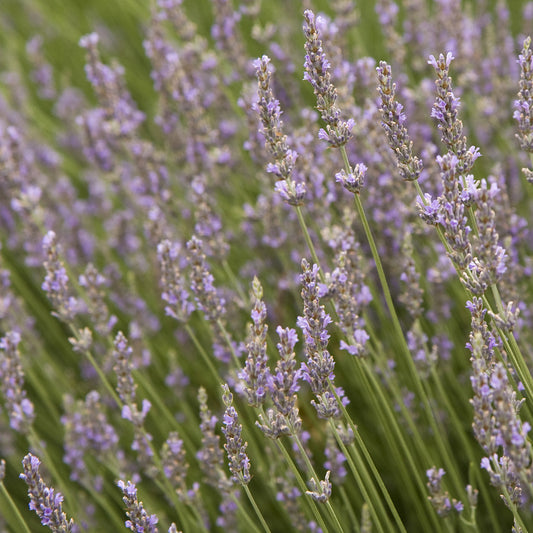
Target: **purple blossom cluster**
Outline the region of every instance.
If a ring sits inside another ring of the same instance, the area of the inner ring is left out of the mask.
[[[350,267],[354,266],[351,255],[346,249],[337,254],[335,259],[336,267],[332,272],[325,275],[326,283],[319,285],[319,296],[324,299],[329,298],[334,302],[338,319],[337,324],[349,341],[340,340],[340,348],[347,351],[350,355],[361,356],[365,355],[365,346],[370,337],[364,328],[364,321],[361,316],[365,307],[373,299],[360,274]]]
[[[356,122],[352,119],[345,121],[341,119],[341,112],[336,104],[337,96],[337,90],[331,81],[330,64],[323,49],[318,28],[321,22],[311,10],[305,10],[304,15],[305,22],[303,28],[306,40],[305,47],[304,80],[308,81],[312,86],[317,99],[317,108],[326,125],[326,129],[320,129],[318,136],[332,147],[344,146],[351,137],[351,132]]]
[[[61,421],[65,435],[63,461],[70,469],[70,479],[86,483],[94,486],[97,490],[101,490],[102,480],[101,475],[92,475],[88,466],[89,457],[95,457],[100,460],[104,461],[110,456],[119,456],[118,448],[119,436],[106,415],[100,394],[96,391],[90,391],[84,400],[75,401],[70,397],[65,397],[65,414],[61,417]]]
[[[526,531],[532,524],[533,470],[531,439],[533,384],[531,278],[533,267],[531,172],[533,64],[530,35],[533,7],[529,1],[520,14],[502,1],[465,5],[459,0],[377,0],[372,25],[365,6],[350,0],[330,1],[326,13],[313,11],[307,0],[299,22],[287,3],[283,16],[270,17],[276,7],[261,0],[212,0],[210,13],[186,0],[158,0],[119,11],[116,24],[104,16],[93,32],[75,39],[85,58],[85,88],[70,86],[77,78],[56,46],[80,31],[58,36],[44,9],[35,17],[29,0],[16,9],[7,6],[6,42],[25,40],[0,58],[0,456],[0,529],[27,531],[41,524],[56,532],[126,527],[135,532],[157,532],[160,518],[170,531],[400,531],[499,531],[513,523],[513,531]],[[18,510],[25,506],[12,475],[24,455],[22,475],[35,516],[27,525]],[[129,43],[123,56],[120,36],[142,31],[143,50]],[[29,449],[40,454],[60,493],[43,482],[40,460]],[[86,9],[73,4],[64,10],[74,21]],[[108,497],[122,491],[123,514]],[[25,51],[27,61],[11,61],[12,50]],[[387,62],[368,55],[384,49]],[[63,510],[63,495],[68,499],[70,520]],[[110,56],[120,53],[124,66]]]
[[[311,267],[305,258],[302,262],[303,273],[301,277],[302,290],[301,294],[304,304],[304,315],[297,318],[297,325],[301,328],[304,335],[306,360],[302,365],[302,377],[310,386],[313,393],[317,399],[311,401],[321,418],[338,418],[340,414],[340,409],[337,398],[332,391],[334,378],[334,360],[327,348],[330,336],[327,329],[332,320],[330,316],[325,311],[324,306],[320,305],[319,298],[318,266],[315,264]],[[349,400],[344,396],[342,389],[337,389],[336,394],[346,406]]]
[[[395,100],[396,85],[392,80],[391,67],[386,62],[382,61],[377,69],[378,85],[378,91],[381,101],[380,106],[380,110],[382,117],[382,125],[388,138],[389,144],[396,156],[398,169],[402,178],[407,181],[413,181],[418,179],[423,168],[423,165],[420,159],[412,153],[413,147],[413,143],[409,138],[405,124],[406,118],[402,104]]]
[[[59,318],[67,323],[71,323],[78,311],[79,305],[75,297],[71,296],[69,286],[69,277],[63,262],[59,257],[58,244],[55,232],[49,231],[43,239],[43,247],[46,258],[44,265],[46,273],[42,288],[48,295],[55,313]]]
[[[434,467],[427,470],[426,475],[428,479],[427,485],[430,493],[429,498],[437,513],[442,517],[446,516],[453,510],[460,513],[464,508],[462,502],[450,498],[448,492],[445,492],[442,486],[442,479],[445,474],[444,469]]]
[[[531,427],[529,423],[521,420],[519,410],[524,401],[517,398],[517,393],[513,388],[508,376],[508,369],[496,359],[496,351],[501,350],[501,344],[491,331],[486,321],[486,309],[481,298],[474,298],[466,304],[472,316],[472,330],[468,347],[472,354],[473,373],[471,380],[474,395],[472,402],[474,409],[473,430],[486,455],[481,462],[481,467],[488,471],[493,485],[503,489],[504,499],[508,505],[524,505],[525,495],[522,486],[529,487],[532,479],[531,460],[531,445],[527,437]]]
[[[278,325],[277,331],[280,341],[277,345],[279,356],[274,372],[268,375],[267,387],[274,407],[267,409],[265,417],[259,415],[260,422],[257,423],[260,428],[268,437],[276,439],[283,435],[296,435],[300,433],[302,423],[297,405],[297,393],[300,388],[300,383],[302,376],[302,371],[298,366],[295,356],[294,348],[299,339],[295,330],[291,328],[284,329]]]
[[[258,279],[254,278],[252,287],[254,302],[254,306],[251,313],[252,321],[250,325],[249,340],[246,347],[248,353],[244,368],[239,373],[239,379],[243,382],[244,393],[250,406],[259,407],[265,402],[267,389],[267,385],[270,375],[268,368],[267,343],[266,341],[268,329],[266,322],[266,306],[262,300],[263,292],[261,285]]]
[[[181,500],[185,500],[190,498],[194,498],[197,494],[198,487],[194,488],[190,491],[187,490],[186,478],[189,465],[186,461],[186,453],[184,443],[177,432],[171,432],[168,437],[163,446],[161,454],[161,459],[165,476],[169,481]]]
[[[142,501],[139,501],[137,495],[137,489],[134,483],[130,481],[126,483],[120,479],[116,485],[123,491],[123,500],[126,507],[126,514],[128,518],[125,522],[125,527],[132,531],[136,532],[157,533],[158,529],[156,526],[159,520],[155,514],[149,515],[144,508]]]
[[[29,506],[39,517],[42,525],[49,527],[54,533],[71,533],[74,529],[75,525],[73,519],[68,520],[66,515],[62,509],[63,495],[53,488],[46,485],[39,471],[41,463],[38,457],[31,454],[27,454],[22,461],[23,467],[23,472],[20,476],[26,483],[28,487],[28,493],[30,500]]]
[[[515,110],[513,116],[518,123],[518,132],[517,136],[519,140],[521,148],[525,151],[529,153],[533,151],[533,116],[532,112],[533,100],[533,52],[531,49],[531,37],[527,37],[524,41],[522,52],[518,57],[518,62],[520,66],[521,74],[519,85],[518,99],[514,103]]]
[[[303,204],[306,192],[306,188],[304,183],[293,180],[292,176],[298,155],[296,151],[289,148],[287,137],[283,132],[283,123],[281,119],[281,110],[279,101],[274,96],[271,86],[272,70],[270,66],[271,61],[268,56],[264,56],[254,62],[258,83],[258,101],[253,107],[259,115],[262,125],[262,130],[265,140],[265,144],[274,159],[274,163],[267,164],[267,171],[278,177],[275,189],[288,204],[298,206]]]
[[[24,375],[21,363],[21,358],[18,346],[21,340],[21,335],[17,332],[12,331],[6,333],[6,335],[0,339],[0,389],[5,399],[5,405],[7,409],[10,421],[10,427],[19,432],[24,433],[28,431],[35,417],[34,408],[33,403],[28,399],[26,391],[24,389]]]
[[[79,45],[87,51],[85,72],[88,80],[91,84],[99,100],[101,107],[99,111],[95,111],[91,116],[86,118],[84,125],[88,132],[92,129],[95,140],[99,137],[99,130],[107,136],[109,140],[123,136],[127,137],[133,133],[145,119],[145,115],[137,109],[124,87],[124,68],[118,65],[111,67],[102,63],[98,52],[99,34],[91,33],[80,38]]]
[[[431,116],[436,119],[442,135],[441,139],[447,149],[457,157],[457,171],[459,175],[466,175],[471,169],[476,159],[480,156],[479,149],[474,146],[467,148],[466,138],[463,133],[463,124],[459,117],[460,99],[453,93],[452,80],[449,74],[449,68],[454,57],[452,53],[448,52],[445,57],[442,53],[437,60],[432,54],[427,62],[435,69],[437,76],[435,83],[437,95],[431,111]]]
[[[165,239],[159,244],[157,249],[161,270],[162,299],[169,304],[165,308],[166,314],[180,321],[186,321],[190,313],[194,310],[194,306],[189,300],[189,293],[186,288],[185,281],[181,273],[185,265],[180,265],[180,246]]]
[[[242,432],[242,425],[238,423],[237,413],[233,405],[233,397],[226,383],[223,387],[223,402],[226,407],[223,418],[223,426],[222,431],[226,439],[224,446],[228,456],[229,464],[229,469],[232,474],[232,480],[241,484],[247,484],[251,481],[250,468],[250,462],[246,451],[247,443],[243,442],[241,434]]]

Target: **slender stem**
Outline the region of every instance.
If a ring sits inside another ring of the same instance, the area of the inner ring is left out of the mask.
[[[340,532],[344,532],[344,530],[333,508],[329,499],[328,499],[325,504],[333,520],[336,527]]]
[[[276,444],[283,455],[287,464],[292,471],[295,476],[297,482],[304,496],[307,489],[305,481],[303,480],[299,471],[296,467],[292,459],[282,443],[278,440],[276,440]],[[305,498],[305,500],[311,508],[311,511],[317,523],[324,533],[329,531],[316,505],[315,501],[309,498]]]
[[[221,383],[222,381],[219,374],[214,365],[211,359],[196,336],[194,331],[189,324],[185,324],[185,328],[187,332],[193,343],[199,352],[201,356],[203,361],[206,365],[212,375],[217,382],[217,383]]]
[[[404,477],[406,482],[414,485],[426,506],[427,511],[424,515],[424,521],[427,522],[426,513],[433,523],[432,529],[437,530],[439,522],[435,520],[435,515],[426,497],[426,487],[419,475],[420,470],[415,463],[411,448],[406,442],[398,423],[397,416],[390,410],[390,406],[371,369],[368,369],[364,362],[353,358],[353,363],[366,388],[377,396],[374,404],[380,417],[384,419],[383,427],[390,428],[394,433],[393,438],[392,449],[396,450],[398,443],[401,450],[398,466],[402,471],[406,470]],[[357,443],[365,457],[388,505],[396,521],[401,523],[399,516],[377,469],[358,431],[351,425]],[[421,499],[414,497],[414,504],[419,507]],[[422,446],[419,452],[422,456],[428,451]],[[346,417],[350,417],[342,404],[341,408]],[[410,475],[406,468],[405,463],[409,464]],[[417,435],[416,425],[413,433]],[[359,373],[359,366],[363,367]],[[427,462],[427,457],[422,457]],[[418,509],[420,516],[422,511]],[[406,417],[410,416],[407,412]],[[406,419],[411,422],[409,418]]]
[[[357,532],[359,530],[359,526],[358,521],[355,515],[353,507],[350,502],[347,494],[345,489],[343,485],[340,485],[338,489],[341,495],[346,511],[349,516],[350,523],[352,528],[356,528]]]
[[[435,416],[415,366],[396,312],[378,251],[359,196],[355,193],[354,200],[370,246],[388,309],[392,319],[393,327],[400,341],[401,348],[405,355],[405,361],[417,394],[424,405],[424,410],[427,419],[436,438],[434,439],[448,471],[455,483],[455,487],[458,492],[464,493],[464,489],[458,480],[458,476],[456,472],[457,465],[452,461],[447,449],[444,445],[445,439],[442,428],[437,425],[435,420]]]
[[[0,494],[7,500],[8,506],[11,510],[15,518],[17,523],[16,530],[25,533],[31,533],[29,528],[6,488],[3,482],[0,480]],[[7,513],[3,513],[5,517],[7,521]]]
[[[270,533],[270,530],[259,508],[256,503],[254,498],[247,484],[244,484],[243,487],[250,502],[264,530],[268,533]]]
[[[239,297],[242,301],[244,305],[248,306],[248,298],[244,291],[240,282],[233,272],[231,268],[226,259],[225,258],[222,262],[223,269],[228,277],[232,282],[236,290]]]
[[[399,531],[406,531],[389,494],[373,461],[371,456],[366,447],[357,430],[332,384],[330,382],[330,390],[334,395],[347,421],[368,465],[393,516]],[[373,509],[372,502],[376,501],[380,508],[382,516],[385,516],[385,521],[388,525],[388,519],[380,498],[372,482],[364,464],[354,446],[353,449],[358,459],[358,464],[362,471],[368,485],[373,494],[372,499],[363,493],[364,500],[368,503],[371,513],[376,513]],[[333,431],[338,443],[346,457],[349,458],[348,452],[339,434],[332,421],[331,422]],[[349,463],[355,476],[360,480],[359,474],[350,458]],[[363,487],[365,485],[360,481]]]
[[[239,370],[241,365],[236,353],[233,345],[231,341],[231,338],[226,328],[221,320],[217,318],[217,325],[223,335],[225,341],[230,351],[232,358],[237,370]]]
[[[354,463],[352,458],[346,447],[335,428],[332,420],[330,420],[330,424],[334,432],[337,442],[349,465],[364,500],[369,503],[370,512],[374,519],[373,525],[381,532],[385,531],[381,521],[383,521],[389,525],[384,508],[372,482],[368,483],[368,488],[372,493],[371,497],[368,492],[366,485]],[[359,464],[364,470],[359,454],[356,452],[355,447],[353,448]],[[374,503],[376,503],[380,508],[380,512],[378,513],[375,508]],[[368,474],[366,473],[365,477],[368,479]]]
[[[248,531],[253,531],[256,533],[261,533],[261,531],[249,515],[247,511],[242,504],[242,502],[232,493],[231,497],[234,502],[238,508],[242,516],[243,516],[249,527]]]
[[[308,470],[308,474],[314,479],[317,486],[319,486],[320,480],[308,456],[298,435],[296,432],[292,432],[292,437],[296,444],[300,452],[300,454],[306,465]],[[326,506],[335,524],[338,525],[338,530],[343,531],[333,510],[330,504],[329,506]]]
[[[316,250],[313,244],[300,206],[296,206],[296,211],[301,229],[302,229],[306,243],[311,254],[313,261],[319,268],[319,274],[323,282],[324,280],[324,274],[321,269],[319,260],[317,255]]]

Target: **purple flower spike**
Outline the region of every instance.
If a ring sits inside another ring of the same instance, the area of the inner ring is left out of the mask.
[[[382,61],[377,69],[378,81],[378,92],[381,99],[380,106],[380,110],[382,117],[382,125],[389,141],[389,144],[396,157],[398,169],[402,178],[407,181],[413,181],[418,179],[423,168],[421,160],[412,153],[413,144],[408,135],[405,125],[405,115],[403,112],[403,106],[395,100],[396,85],[392,80],[391,67],[386,62]]]
[[[262,299],[262,287],[258,279],[254,278],[252,287],[254,300],[254,305],[251,315],[253,323],[249,327],[249,340],[246,346],[248,354],[245,366],[239,373],[239,377],[243,382],[245,394],[249,405],[257,407],[263,404],[266,398],[267,383],[269,378],[267,348],[266,339],[268,327],[265,323],[266,319],[266,307]]]
[[[344,169],[339,172],[335,175],[336,182],[341,183],[344,188],[350,192],[355,194],[359,194],[360,189],[364,184],[364,179],[367,169],[366,165],[359,163],[361,164],[356,164],[349,174],[346,173]]]
[[[436,81],[437,95],[430,115],[437,120],[442,136],[441,140],[449,151],[457,157],[457,174],[467,174],[480,154],[478,149],[474,146],[467,148],[466,138],[463,134],[463,125],[459,117],[460,99],[453,94],[452,78],[448,75],[451,62],[455,57],[449,51],[445,57],[442,53],[437,60],[432,54],[427,62],[434,67],[437,75]]]
[[[266,419],[259,414],[260,422],[256,424],[269,438],[276,439],[283,435],[293,435],[301,432],[301,421],[296,403],[297,398],[296,394],[300,387],[299,382],[302,376],[301,370],[297,366],[295,358],[294,347],[298,341],[298,337],[294,329],[278,326],[276,330],[280,340],[277,347],[280,356],[273,374],[269,375],[267,386],[275,409],[269,409],[266,414]]]
[[[47,293],[54,310],[53,314],[67,323],[71,323],[78,310],[78,302],[70,295],[69,286],[69,279],[64,264],[59,258],[57,238],[55,232],[49,231],[43,239],[43,248],[47,258],[44,264],[46,271],[45,279],[42,285],[42,289]]]
[[[72,519],[68,520],[65,513],[62,510],[63,495],[52,488],[46,486],[39,472],[39,468],[41,463],[37,456],[29,454],[24,457],[22,462],[23,466],[23,472],[20,476],[28,486],[28,494],[30,498],[29,508],[37,513],[41,521],[42,525],[46,526],[55,533],[72,533],[74,526],[74,522]]]
[[[426,471],[426,475],[428,479],[427,486],[429,490],[429,499],[438,515],[442,517],[449,515],[452,511],[461,512],[464,506],[463,506],[462,502],[450,498],[449,493],[442,488],[442,479],[446,472],[441,468],[437,470],[437,468],[431,468]]]
[[[336,400],[330,389],[330,385],[334,380],[334,360],[327,348],[330,335],[327,330],[328,325],[333,321],[325,311],[324,306],[319,304],[320,285],[318,279],[318,265],[311,266],[304,258],[302,262],[303,273],[300,278],[302,286],[301,292],[304,305],[304,315],[297,318],[297,324],[303,331],[305,343],[306,362],[301,365],[303,379],[308,382],[317,399],[311,402],[315,407],[319,416],[323,418],[339,418],[340,410]]]
[[[120,480],[116,483],[123,493],[123,500],[126,506],[126,515],[129,519],[125,521],[125,527],[137,533],[157,533],[158,530],[156,526],[158,522],[158,517],[154,514],[148,515],[143,506],[143,503],[138,500],[137,493],[137,489],[134,483],[128,480],[127,484]]]
[[[0,339],[0,388],[5,399],[7,411],[10,419],[10,425],[14,430],[24,433],[28,431],[35,417],[33,404],[26,396],[26,392],[23,387],[24,385],[24,378],[18,346],[21,339],[19,333],[11,331],[6,333],[4,337]]]
[[[184,278],[182,274],[182,267],[185,265],[180,263],[181,249],[177,243],[173,243],[168,240],[164,240],[157,246],[157,256],[160,264],[161,272],[161,279],[162,299],[168,304],[165,308],[165,313],[179,321],[186,322],[190,314],[194,309],[194,305],[190,301]]]
[[[283,123],[281,119],[282,113],[279,102],[274,96],[271,86],[271,81],[273,70],[270,65],[271,59],[264,54],[260,59],[255,60],[253,64],[255,68],[258,82],[258,101],[252,106],[258,114],[262,124],[261,132],[264,136],[267,149],[274,158],[274,162],[267,165],[267,172],[275,174],[280,180],[276,182],[276,190],[289,205],[298,206],[303,204],[306,191],[304,183],[293,181],[292,176],[298,154],[289,147],[286,136],[283,132]]]
[[[305,48],[306,52],[304,68],[304,80],[308,81],[312,86],[317,99],[317,108],[326,124],[326,128],[319,131],[319,138],[326,141],[332,147],[340,147],[345,145],[351,137],[351,131],[355,124],[353,118],[346,121],[341,120],[341,112],[336,104],[337,96],[337,90],[331,81],[331,66],[323,50],[318,28],[321,24],[321,17],[316,17],[311,10],[306,10],[304,14],[305,22],[303,29],[306,39]]]
[[[242,441],[242,425],[238,423],[238,419],[237,412],[233,406],[233,397],[227,384],[223,384],[223,401],[226,407],[223,419],[223,424],[222,431],[226,438],[226,442],[224,446],[228,456],[230,473],[232,473],[232,481],[245,485],[251,481],[250,468],[250,462],[246,453],[247,443]]]
[[[533,52],[531,48],[531,37],[527,37],[524,41],[522,52],[519,56],[518,61],[520,67],[521,73],[519,84],[518,98],[514,103],[514,111],[513,116],[518,124],[518,131],[517,135],[521,148],[528,153],[533,153]],[[522,169],[525,174],[528,181],[533,184],[533,171],[529,168]]]
[[[117,377],[117,391],[122,402],[129,405],[135,403],[135,393],[136,385],[133,380],[132,371],[134,368],[132,361],[132,349],[129,345],[127,339],[122,332],[118,332],[115,338],[114,343],[113,358],[115,362],[113,368]]]

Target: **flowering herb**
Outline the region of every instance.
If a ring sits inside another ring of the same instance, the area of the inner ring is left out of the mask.
[[[29,533],[43,527],[56,531],[209,532],[444,532],[527,531],[533,530],[533,320],[532,153],[533,59],[531,44],[532,2],[453,2],[332,0],[324,13],[273,0],[158,0],[143,2],[65,2],[62,10],[46,9],[36,0],[3,5],[0,66],[0,530]]]

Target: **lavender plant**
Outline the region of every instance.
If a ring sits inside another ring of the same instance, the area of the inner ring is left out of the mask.
[[[533,529],[533,399],[532,180],[532,3],[393,0],[293,4],[255,0],[161,0],[62,4],[33,1],[6,4],[0,27],[0,291],[0,530],[5,531],[267,532],[443,532],[528,531]]]

